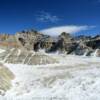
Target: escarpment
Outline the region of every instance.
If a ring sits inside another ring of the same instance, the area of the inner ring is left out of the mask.
[[[87,36],[83,36],[85,35],[74,37],[76,36],[73,36],[69,33],[64,32],[60,34],[60,35],[56,37],[52,37],[48,35],[45,35],[34,30],[30,30],[28,31],[17,32],[15,35],[10,35],[4,34],[0,35],[0,47],[6,47],[7,49],[11,48],[15,48],[20,49],[23,51],[23,50],[30,51],[37,52],[42,49],[46,50],[45,51],[45,52],[50,53],[60,51],[58,52],[67,54],[84,55],[89,56],[93,55],[93,54],[98,48],[98,52],[96,52],[99,57],[100,41],[100,35],[94,36],[95,37]]]

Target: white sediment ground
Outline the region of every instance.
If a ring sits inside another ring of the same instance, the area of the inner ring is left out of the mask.
[[[0,100],[100,100],[100,58],[98,57],[93,57],[77,56],[73,55],[57,54],[48,54],[48,56],[51,56],[59,61],[59,63],[43,65],[34,65],[16,64],[10,64],[4,63],[4,65],[10,69],[14,74],[15,75],[15,79],[12,82],[13,86],[10,90],[6,92],[5,96],[0,96]]]
[[[4,49],[0,49],[0,53],[3,53],[5,50]]]

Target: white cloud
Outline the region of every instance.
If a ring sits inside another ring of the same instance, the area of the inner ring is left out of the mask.
[[[83,26],[69,25],[70,26],[65,26],[53,27],[41,30],[40,31],[41,33],[53,36],[57,36],[61,34],[63,32],[65,32],[73,34],[77,32],[78,32],[91,29],[92,28],[94,28],[94,26],[86,26],[88,25]]]
[[[50,22],[54,23],[60,20],[61,19],[56,16],[44,11],[42,11],[40,12],[36,15],[36,19],[39,21],[44,22]]]

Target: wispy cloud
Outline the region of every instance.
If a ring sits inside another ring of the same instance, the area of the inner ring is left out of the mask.
[[[43,11],[39,12],[36,16],[36,19],[41,22],[50,22],[55,23],[59,21],[60,19],[58,16],[54,15],[53,15],[50,13]]]
[[[82,26],[72,25],[67,26],[69,25],[65,26],[53,27],[41,30],[39,31],[42,33],[53,36],[57,36],[61,34],[63,32],[65,32],[73,34],[77,32],[78,32],[91,29],[95,27],[96,26],[90,26],[86,25]]]

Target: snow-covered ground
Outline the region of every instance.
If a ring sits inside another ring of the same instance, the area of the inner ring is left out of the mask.
[[[16,78],[12,81],[13,87],[2,97],[1,95],[0,100],[100,100],[100,58],[96,57],[88,57],[71,55],[67,55],[49,54],[49,56],[51,56],[59,61],[60,62],[55,64],[41,65],[32,65],[14,64],[9,64],[5,63],[4,65],[8,67],[14,74]]]

